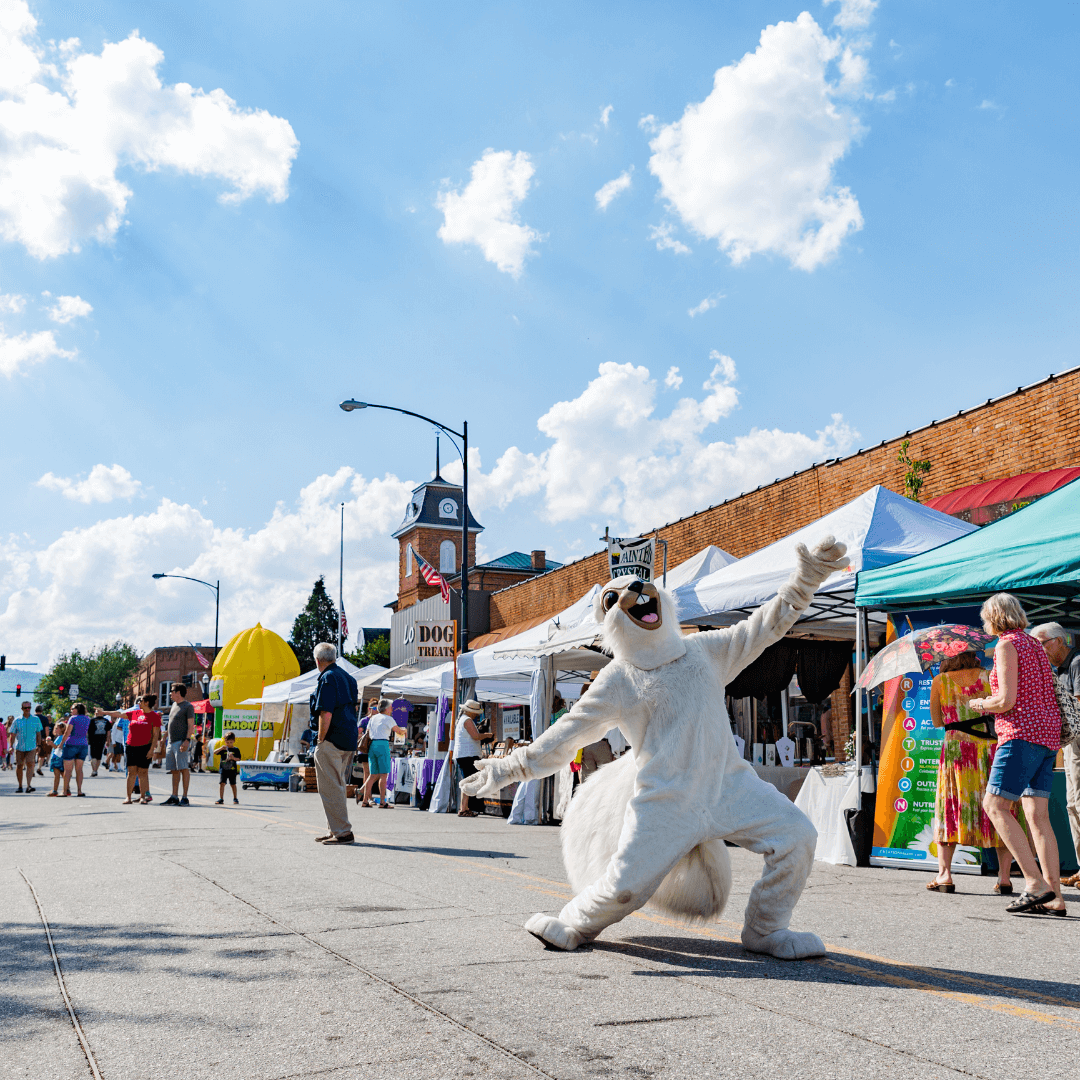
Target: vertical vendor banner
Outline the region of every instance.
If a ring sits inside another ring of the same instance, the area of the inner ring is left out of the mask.
[[[938,669],[936,664],[925,672],[914,672],[884,683],[882,746],[878,772],[871,865],[913,868],[936,866],[938,853],[934,833],[938,772],[945,730],[934,727],[930,707],[931,685]],[[905,619],[908,633],[940,621],[974,624],[971,609],[949,609],[939,613],[914,613]],[[981,849],[957,845],[951,869],[978,873],[983,859]],[[987,663],[980,653],[980,663]]]
[[[635,576],[645,582],[652,582],[656,542],[655,537],[641,537],[621,538],[609,537],[608,544],[609,572],[612,578],[624,576]]]

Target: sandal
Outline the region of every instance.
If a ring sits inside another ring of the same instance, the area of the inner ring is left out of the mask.
[[[122,801],[122,805],[131,805],[133,802],[133,800],[129,798]]]
[[[476,817],[477,815],[474,811],[470,810],[458,811],[457,816],[462,817]]]
[[[152,797],[148,794],[143,796],[142,796],[140,800],[140,804],[148,804],[152,802]]]
[[[944,893],[950,894],[955,892],[955,883],[945,883],[935,880],[926,885],[927,891],[938,891]]]
[[[1011,883],[999,883],[994,886],[993,892],[998,895],[1005,896],[1009,896],[1013,895],[1013,888]]]
[[[1026,913],[1041,905],[1043,905],[1056,899],[1056,894],[1052,891],[1036,896],[1024,890],[1018,898],[1006,907],[1006,912],[1012,914]]]
[[[1049,908],[1043,904],[1039,904],[1030,909],[1030,913],[1034,914],[1047,915],[1058,917],[1067,917],[1067,910],[1064,906],[1060,909]]]

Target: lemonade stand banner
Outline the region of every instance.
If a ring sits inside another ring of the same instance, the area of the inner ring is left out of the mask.
[[[246,737],[254,737],[259,728],[260,712],[259,708],[228,708],[223,710],[222,717],[222,729],[223,735],[232,732],[239,738]],[[274,731],[275,725],[273,718],[268,715],[262,717],[262,726],[263,737]]]

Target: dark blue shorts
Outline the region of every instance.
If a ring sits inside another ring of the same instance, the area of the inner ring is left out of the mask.
[[[992,765],[986,791],[1014,802],[1023,796],[1049,799],[1051,793],[1054,767],[1057,752],[1041,745],[1013,738],[998,745]]]
[[[77,745],[65,744],[62,753],[64,761],[73,760],[86,760],[88,753],[88,745]]]

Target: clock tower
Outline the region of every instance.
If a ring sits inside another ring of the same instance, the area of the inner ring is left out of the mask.
[[[419,485],[413,491],[402,523],[392,535],[399,541],[399,590],[395,610],[400,611],[438,593],[439,589],[426,583],[419,573],[414,554],[418,554],[444,576],[460,573],[461,566],[462,513],[468,514],[468,554],[470,566],[475,564],[476,535],[483,529],[462,502],[462,488],[443,479],[437,468],[435,478]]]

